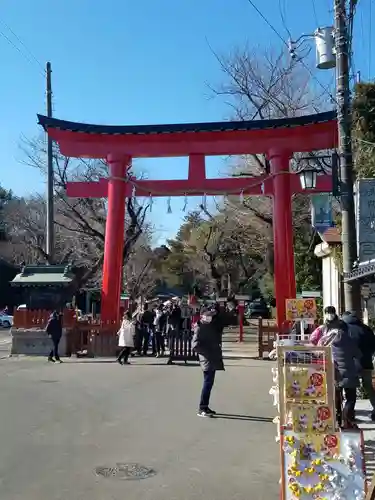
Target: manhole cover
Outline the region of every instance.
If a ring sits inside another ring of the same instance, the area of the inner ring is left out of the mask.
[[[97,467],[95,470],[96,475],[107,478],[113,478],[126,480],[141,479],[145,479],[154,476],[156,473],[156,471],[150,468],[136,463],[132,463],[128,464],[117,463],[115,467]]]

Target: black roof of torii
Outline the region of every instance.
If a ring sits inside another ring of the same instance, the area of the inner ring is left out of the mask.
[[[62,120],[57,119],[38,114],[38,122],[47,131],[48,128],[81,133],[111,135],[138,135],[167,134],[189,132],[217,132],[246,131],[277,128],[289,128],[316,124],[331,121],[336,119],[336,112],[333,110],[325,112],[288,118],[278,118],[266,120],[234,121],[230,121],[199,123],[175,124],[143,125],[98,125],[81,123]]]

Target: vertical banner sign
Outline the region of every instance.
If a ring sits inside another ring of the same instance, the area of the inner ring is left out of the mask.
[[[375,179],[360,179],[357,184],[357,228],[358,250],[359,263],[369,261],[375,258]]]
[[[311,196],[311,215],[312,225],[315,230],[321,233],[323,233],[329,228],[333,226],[332,213],[332,203],[330,194],[320,194]]]

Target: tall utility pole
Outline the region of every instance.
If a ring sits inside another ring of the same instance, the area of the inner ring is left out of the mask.
[[[349,59],[348,21],[346,9],[346,0],[334,0],[335,28],[336,70],[336,93],[340,167],[341,187],[341,210],[343,269],[344,273],[352,271],[353,265],[357,259],[357,242],[354,199],[353,184],[354,179],[352,150],[351,129],[350,88]],[[344,283],[344,293],[345,309],[361,314],[361,307],[360,284],[355,281],[351,283]]]
[[[54,257],[54,183],[53,160],[53,145],[52,140],[47,134],[47,211],[46,234],[46,251],[49,263],[52,264]],[[46,62],[46,87],[47,109],[47,116],[52,118],[52,101],[51,62]]]

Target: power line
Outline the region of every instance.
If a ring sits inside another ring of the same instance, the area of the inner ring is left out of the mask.
[[[284,0],[284,5],[281,4],[282,0],[279,0],[279,10],[282,22],[286,31],[287,31],[289,37],[292,38],[291,32],[290,31],[287,25],[286,20],[285,10],[286,10],[285,2]]]
[[[312,7],[315,21],[317,28],[319,25],[319,23],[317,15],[315,0],[311,0],[312,4]]]
[[[43,77],[45,76],[45,71],[43,66],[41,63],[21,39],[4,21],[0,20],[0,22],[16,39],[19,43],[25,50],[23,50],[13,42],[13,40],[6,34],[0,30],[0,35],[15,49],[31,64],[35,64],[38,66],[39,70]]]
[[[289,50],[289,45],[282,36],[266,17],[259,9],[254,3],[253,0],[247,0],[248,2],[253,8],[269,27]],[[298,60],[302,65],[308,72],[312,78],[324,91],[324,92],[328,94],[332,102],[337,103],[335,98],[326,86],[321,83],[318,78],[314,75],[309,67],[305,63],[302,58],[298,58]]]
[[[268,20],[265,16],[254,3],[252,0],[247,0],[248,2],[258,14],[264,21],[269,27],[283,43],[288,49],[288,45],[287,43],[279,32],[274,27]]]

